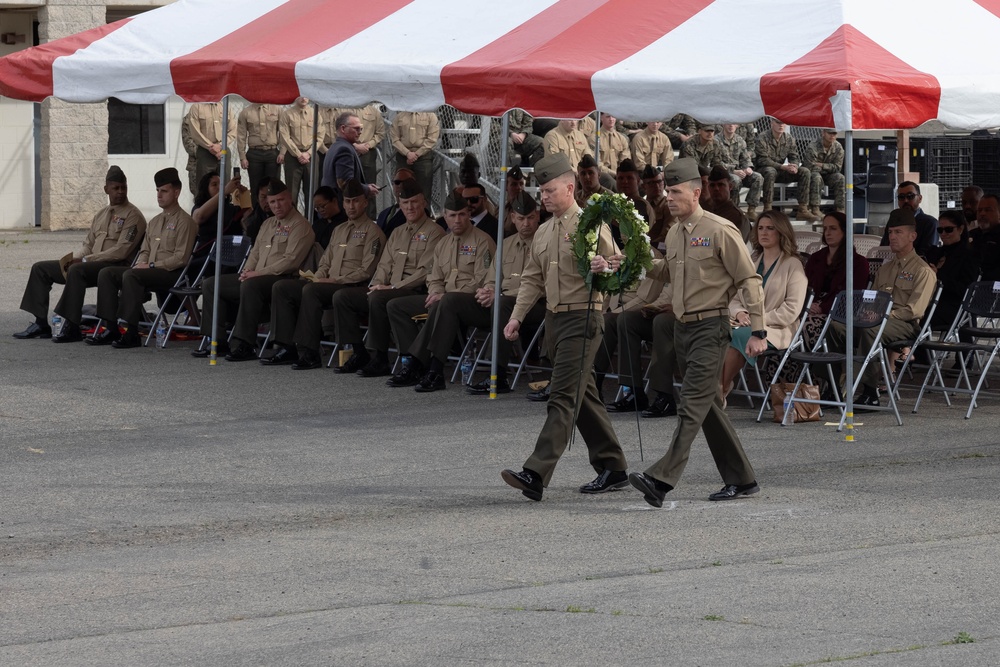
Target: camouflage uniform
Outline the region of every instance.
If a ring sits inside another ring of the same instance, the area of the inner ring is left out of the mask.
[[[809,169],[800,165],[796,174],[792,174],[780,169],[787,159],[788,163],[799,165],[800,161],[795,139],[786,133],[775,139],[772,132],[768,131],[757,136],[755,163],[756,168],[763,176],[764,210],[771,208],[775,183],[797,183],[797,199],[800,209],[808,207],[809,192],[811,177]]]
[[[751,161],[755,160],[755,151],[756,141],[758,134],[758,129],[754,123],[745,123],[739,125],[736,130],[736,135],[743,139],[749,152]]]
[[[759,207],[763,182],[763,176],[755,171],[742,179],[734,172],[752,167],[753,158],[751,153],[748,149],[746,141],[741,137],[738,129],[731,140],[727,140],[723,133],[717,133],[716,138],[727,150],[731,161],[724,164],[730,173],[732,185],[732,200],[734,204],[739,205],[739,195],[741,187],[748,187],[746,199],[747,206],[755,209]]]
[[[516,109],[509,112],[509,133],[524,133],[525,137],[521,144],[514,144],[508,136],[508,151],[510,166],[520,166],[525,159],[528,165],[532,166],[544,156],[543,138],[533,134],[533,116],[522,110]]]
[[[845,156],[844,147],[835,140],[830,148],[824,148],[821,137],[807,146],[804,152],[804,163],[811,171],[810,206],[818,210],[821,200],[821,195],[824,184],[828,185],[835,202],[835,206],[838,211],[844,211],[846,206],[845,183],[845,177],[842,172]]]
[[[695,135],[683,143],[680,153],[681,157],[691,157],[696,159],[700,165],[710,169],[714,166],[719,165],[727,166],[733,161],[726,148],[722,143],[714,139],[702,145],[701,136]]]
[[[685,140],[679,135],[683,134],[692,137],[697,134],[697,122],[692,116],[685,114],[675,114],[671,119],[665,122],[662,131],[670,138],[671,144],[674,148],[679,149]]]

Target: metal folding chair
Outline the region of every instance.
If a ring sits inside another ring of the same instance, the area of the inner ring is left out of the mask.
[[[223,273],[240,272],[248,259],[252,246],[252,242],[249,236],[243,235],[227,235],[217,242],[220,244],[220,269]],[[173,328],[179,328],[176,324],[177,314],[176,314],[167,331],[168,338]],[[201,295],[201,287],[200,283],[196,286],[190,286],[188,290],[197,290],[195,298]],[[203,337],[200,349],[210,342],[210,337]],[[214,253],[211,258],[214,260]]]
[[[761,389],[760,393],[752,394],[760,398],[762,402],[757,417],[757,422],[759,423],[766,408],[770,404],[768,399],[770,392],[770,387],[780,383],[783,370],[793,350],[804,347],[803,333],[814,298],[814,292],[810,286],[807,290],[806,296],[800,316],[800,320],[789,347],[783,350],[769,349],[759,355],[754,369],[758,385]],[[775,357],[780,355],[781,359],[778,366],[769,384],[765,387],[760,371],[760,363],[769,357]]]
[[[172,301],[177,301],[177,310],[173,313],[164,344],[165,348],[169,340],[170,334],[174,329],[198,330],[195,326],[175,325],[180,315],[185,309],[190,319],[192,316],[196,322],[200,321],[197,306],[197,299],[201,292],[200,284],[204,274],[212,259],[216,244],[214,240],[210,245],[207,255],[202,258],[195,258],[193,253],[174,285],[169,290],[153,320],[143,345],[147,348],[154,336],[157,324],[164,315]],[[201,264],[194,276],[190,275],[195,263],[200,260]],[[198,247],[197,240],[194,248]]]
[[[937,281],[932,299],[924,315],[921,319],[921,327],[916,338],[889,342],[885,346],[888,351],[901,352],[906,348],[911,348],[900,370],[890,388],[898,402],[899,396],[898,390],[905,374],[909,371],[916,352],[932,335],[931,322],[939,302],[943,289],[942,281]]]

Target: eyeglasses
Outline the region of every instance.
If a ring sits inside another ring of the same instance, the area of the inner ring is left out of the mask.
[[[897,200],[901,200],[910,201],[914,200],[919,195],[916,193],[898,193],[897,196]]]
[[[348,129],[355,130],[359,132],[363,131],[363,126],[359,125],[355,126],[347,126]]]
[[[466,201],[471,204],[476,204],[480,201],[481,197],[479,196],[472,196],[468,197],[465,197]]]
[[[949,234],[956,231],[957,227],[953,226],[940,226],[937,228],[939,233],[947,233]]]

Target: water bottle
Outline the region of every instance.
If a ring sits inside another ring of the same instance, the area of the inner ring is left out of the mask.
[[[466,353],[461,362],[462,381],[464,385],[470,385],[472,378],[475,365],[476,350],[474,346],[466,352]]]
[[[794,423],[794,414],[791,420],[786,421],[788,413],[792,406],[791,393],[786,391],[783,401],[783,407],[784,415],[786,415],[786,419],[782,419],[782,425]]]
[[[56,313],[52,313],[51,324],[52,331],[54,335],[58,335],[60,333],[63,320],[62,320],[61,316]]]
[[[156,349],[164,349],[167,339],[167,328],[163,317],[158,320],[155,332],[156,334]]]

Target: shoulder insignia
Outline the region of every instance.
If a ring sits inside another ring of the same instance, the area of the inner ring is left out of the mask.
[[[492,259],[491,253],[489,249],[484,250],[484,264],[486,268],[490,267]]]
[[[127,230],[125,237],[126,242],[130,242],[134,240],[138,231],[136,226],[132,226]]]
[[[373,256],[378,254],[381,246],[380,240],[376,237],[372,242],[371,249],[371,253]]]

